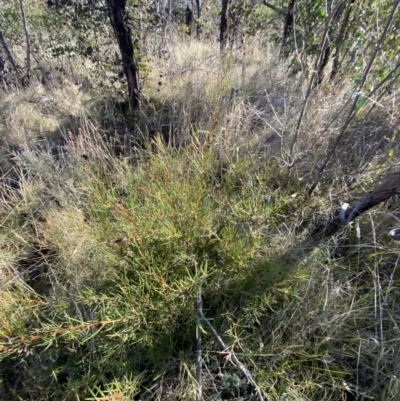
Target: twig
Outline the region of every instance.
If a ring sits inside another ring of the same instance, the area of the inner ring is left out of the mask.
[[[267,1],[265,1],[261,4],[263,4],[267,7],[270,8],[281,15],[285,16],[285,11],[275,6]]]
[[[250,373],[241,363],[236,356],[234,352],[230,349],[230,357],[232,361],[241,371],[248,380],[257,393],[259,401],[265,401],[259,387],[255,381],[252,377]],[[222,339],[216,330],[211,323],[206,317],[203,312],[201,308],[198,308],[198,316],[205,322],[212,332],[220,344],[224,351],[228,350],[229,348]],[[202,303],[201,298],[201,294],[199,294],[196,300],[196,303],[201,305]],[[200,302],[199,300],[200,297]]]
[[[207,371],[209,376],[210,376],[212,385],[216,394],[219,396],[220,393],[217,388],[215,383],[211,372],[207,365],[208,364],[204,362],[204,366],[206,370]]]
[[[30,40],[25,13],[24,9],[23,2],[22,0],[19,0],[22,19],[24,31],[25,33],[26,42],[27,50],[26,48],[27,58],[27,69],[25,77],[27,85],[30,81],[31,71],[31,63],[30,52],[31,54],[30,45]]]
[[[201,320],[204,315],[202,309],[203,304],[202,300],[201,291],[201,286],[199,292],[196,298],[197,315],[199,320],[197,336],[196,359],[196,374],[198,385],[198,390],[197,401],[202,401],[202,351],[201,324]]]

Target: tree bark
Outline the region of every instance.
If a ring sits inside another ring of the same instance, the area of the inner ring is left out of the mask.
[[[26,39],[26,43],[27,47],[26,51],[27,55],[27,67],[25,76],[23,80],[23,85],[28,86],[30,82],[31,71],[30,52],[30,39],[28,30],[27,25],[24,8],[22,0],[19,0],[20,7],[21,11],[22,21]]]
[[[200,34],[201,26],[200,21],[199,21],[201,17],[202,5],[201,0],[196,0],[197,12],[196,29],[196,33],[197,39],[200,39]]]
[[[222,0],[221,14],[220,31],[220,46],[221,52],[224,52],[226,46],[227,40],[228,28],[227,30],[228,24],[227,17],[227,13],[229,2],[229,0]]]
[[[287,40],[291,34],[293,30],[293,26],[294,18],[293,14],[295,5],[296,4],[296,0],[290,0],[286,14],[283,35],[282,43],[282,47],[285,47]]]
[[[128,86],[128,98],[134,108],[139,107],[140,101],[139,72],[134,57],[134,50],[129,28],[128,27],[126,21],[126,0],[108,0],[109,17],[117,39],[122,59],[123,66]]]
[[[193,18],[193,13],[191,9],[190,10],[189,5],[187,5],[185,13],[185,23],[187,31],[185,32],[190,36],[191,34],[191,30]]]

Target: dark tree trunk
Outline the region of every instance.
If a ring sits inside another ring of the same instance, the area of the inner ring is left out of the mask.
[[[325,68],[328,63],[331,53],[331,47],[329,41],[325,44],[325,50],[324,48],[322,58],[317,74],[317,82],[319,86],[322,83],[323,79],[323,73]]]
[[[185,13],[185,23],[187,31],[185,32],[189,35],[191,35],[191,30],[193,18],[193,14],[191,8],[190,10],[189,5],[187,5]]]
[[[228,29],[227,13],[229,2],[229,0],[222,0],[221,16],[220,29],[220,46],[221,52],[224,52],[226,46],[227,40]]]
[[[201,17],[201,0],[196,0],[197,12],[196,30],[196,35],[198,40],[200,37],[200,32],[201,28],[200,25],[200,21],[199,21]]]
[[[124,72],[127,80],[128,90],[128,98],[134,108],[138,107],[140,104],[140,98],[139,75],[138,69],[134,57],[134,50],[129,29],[126,22],[126,13],[125,9],[126,5],[126,0],[107,0],[109,8],[109,17],[115,33],[118,43],[122,58]]]
[[[287,40],[291,34],[293,30],[293,26],[294,18],[293,13],[294,15],[294,9],[296,2],[296,0],[290,0],[286,14],[283,35],[282,43],[282,47],[285,47]]]
[[[27,87],[30,83],[31,73],[31,61],[30,63],[31,58],[30,43],[30,39],[26,21],[25,12],[22,0],[19,0],[21,13],[22,21],[25,34],[27,50],[26,48],[27,58],[27,60],[26,73],[22,81],[23,85]]]

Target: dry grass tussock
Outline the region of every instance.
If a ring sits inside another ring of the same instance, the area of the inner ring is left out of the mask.
[[[354,119],[327,166],[312,197],[306,193],[342,127],[349,106],[344,106],[352,85],[349,80],[332,88],[322,87],[311,94],[299,131],[295,132],[308,81],[300,73],[294,77],[274,49],[258,47],[257,40],[220,58],[217,46],[191,41],[173,44],[161,60],[153,59],[143,90],[146,99],[140,113],[130,113],[90,98],[70,83],[51,89],[35,85],[24,91],[4,95],[1,151],[7,161],[2,166],[0,209],[0,394],[3,400],[141,399],[163,400],[194,399],[199,390],[196,375],[201,367],[203,400],[254,400],[257,394],[239,367],[232,362],[234,354],[250,372],[266,400],[367,400],[396,401],[399,390],[399,269],[398,246],[386,233],[400,221],[399,200],[394,199],[369,212],[325,242],[310,241],[311,230],[322,225],[338,204],[372,188],[378,178],[398,162],[398,146],[393,133],[398,112],[393,98],[380,100],[381,107],[370,110],[372,103]],[[229,348],[223,350],[199,313],[195,300],[201,294],[203,311]],[[132,136],[136,147],[116,155],[112,137]],[[58,99],[49,110],[29,100],[38,94]],[[57,151],[40,141],[58,134]],[[202,364],[196,364],[194,351],[201,335]],[[69,115],[77,116],[73,130]]]
[[[79,90],[78,86],[71,82],[67,82],[63,85],[57,85],[53,87],[45,87],[39,82],[35,82],[26,90],[15,92],[9,92],[3,96],[1,109],[2,121],[0,125],[1,138],[1,145],[4,147],[15,148],[31,148],[41,144],[47,141],[52,145],[56,145],[63,127],[69,122],[73,116],[79,116],[84,103],[85,97],[83,92]]]
[[[280,118],[283,108],[281,102],[287,88],[284,67],[278,61],[278,57],[271,52],[265,52],[256,45],[249,44],[246,51],[238,50],[224,58],[219,56],[218,45],[194,44],[188,43],[171,52],[174,56],[168,57],[163,63],[152,68],[154,76],[149,82],[161,82],[159,86],[149,91],[152,96],[163,99],[165,107],[173,104],[175,115],[182,117],[176,122],[176,126],[196,129],[219,138],[228,149],[247,146],[269,132],[280,131]],[[261,73],[265,69],[268,73]],[[279,108],[274,114],[275,108]]]
[[[145,85],[145,92],[148,96],[150,108],[154,107],[154,113],[146,109],[146,128],[153,134],[161,133],[172,142],[183,142],[195,132],[206,136],[211,135],[219,141],[222,152],[236,149],[245,154],[257,154],[264,160],[273,157],[282,165],[293,165],[291,169],[310,185],[317,170],[325,158],[348,115],[352,101],[353,82],[349,79],[330,87],[323,86],[313,91],[307,102],[305,113],[298,128],[299,116],[307,91],[308,81],[300,72],[293,76],[287,63],[280,58],[276,50],[258,46],[257,39],[246,44],[244,49],[235,50],[224,58],[219,57],[218,44],[210,44],[189,42],[172,45],[170,51],[164,55],[161,62],[157,58],[151,66],[151,72]],[[384,155],[385,137],[395,127],[398,116],[397,100],[393,97],[378,105],[372,101],[366,105],[371,111],[366,113],[366,117],[354,122],[338,146],[333,160],[328,165],[323,178],[330,182],[338,176],[358,175],[369,164],[365,161]]]

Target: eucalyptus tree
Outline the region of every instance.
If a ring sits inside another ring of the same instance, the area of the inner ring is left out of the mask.
[[[134,108],[138,107],[140,103],[139,71],[134,56],[134,50],[130,30],[126,22],[126,0],[107,0],[110,20],[115,33],[122,58],[122,62],[127,83],[128,89],[128,96],[129,102],[131,102]]]

